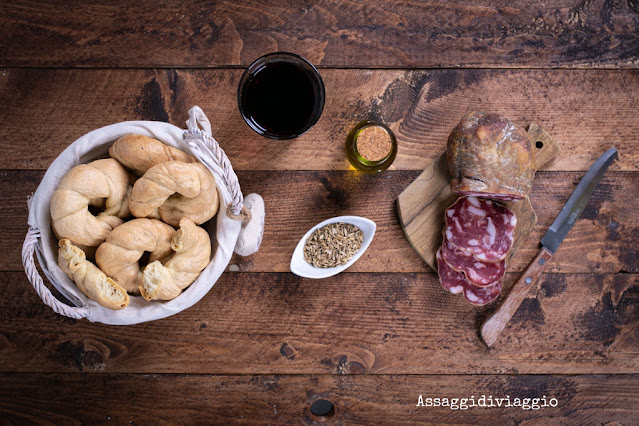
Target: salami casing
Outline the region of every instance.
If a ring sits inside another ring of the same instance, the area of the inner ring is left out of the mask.
[[[530,139],[525,131],[504,117],[497,114],[486,114],[482,112],[471,112],[462,118],[461,122],[452,131],[448,140],[447,159],[451,180],[450,186],[452,192],[461,195],[469,195],[509,201],[524,199],[531,189],[535,171],[534,150]]]

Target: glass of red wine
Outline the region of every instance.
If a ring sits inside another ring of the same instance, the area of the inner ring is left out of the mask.
[[[277,52],[260,57],[249,66],[241,78],[238,89],[238,104],[241,115],[250,127],[259,134],[268,138],[281,140],[294,138],[308,131],[318,120],[323,110],[325,99],[325,91],[323,82],[316,68],[304,58],[293,53]]]

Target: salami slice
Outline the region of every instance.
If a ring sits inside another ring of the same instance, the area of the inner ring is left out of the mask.
[[[514,231],[517,220],[515,214],[506,207],[488,200],[468,196],[462,196],[445,211],[445,238],[456,247],[471,254],[476,258],[484,262],[496,262],[504,260],[514,241]]]
[[[437,251],[436,257],[438,264],[438,274],[441,285],[448,291],[454,294],[463,293],[467,301],[475,305],[485,305],[498,297],[501,290],[501,282],[499,281],[488,286],[480,287],[474,285],[467,280],[465,274],[454,270],[445,262],[441,254],[441,249]]]
[[[501,281],[497,281],[497,282],[487,286],[480,287],[470,284],[464,287],[464,295],[467,301],[475,305],[484,305],[496,299],[499,295],[501,291]]]
[[[444,239],[441,250],[441,255],[446,263],[453,269],[464,273],[466,277],[473,285],[480,286],[487,286],[501,280],[505,272],[505,260],[494,262],[483,262],[478,260],[470,253],[457,248],[446,239]]]
[[[468,283],[463,273],[456,271],[446,264],[441,254],[441,248],[436,252],[436,257],[438,265],[438,274],[441,285],[448,291],[454,294],[458,294],[464,291],[464,289]]]

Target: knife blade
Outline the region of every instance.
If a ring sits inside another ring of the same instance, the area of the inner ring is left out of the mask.
[[[611,148],[599,157],[583,177],[571,195],[553,223],[542,238],[540,251],[511,289],[509,294],[502,304],[483,324],[481,330],[481,337],[489,348],[495,342],[527,295],[530,289],[539,278],[550,260],[570,230],[574,225],[586,206],[591,196],[605,172],[617,156],[616,148]]]
[[[584,176],[568,200],[551,226],[542,238],[541,245],[554,254],[557,249],[584,209],[590,197],[609,166],[617,156],[617,149],[611,148],[599,157]]]

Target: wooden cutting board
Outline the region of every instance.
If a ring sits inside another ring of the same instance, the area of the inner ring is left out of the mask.
[[[440,156],[414,181],[397,197],[397,204],[400,222],[407,239],[419,255],[436,272],[436,253],[442,242],[442,232],[444,225],[444,210],[451,205],[458,196],[452,193],[449,186],[450,180],[445,153]],[[536,215],[527,197],[522,201],[504,203],[516,214],[518,221],[515,230],[515,239],[511,250],[507,258],[507,263],[527,238],[536,222]],[[553,161],[560,153],[559,147],[546,131],[536,124],[531,124],[526,128],[535,148],[535,157],[537,170],[542,169]]]

